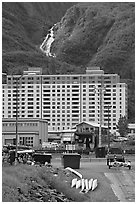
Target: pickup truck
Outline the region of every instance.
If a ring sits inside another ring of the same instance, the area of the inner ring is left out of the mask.
[[[123,152],[121,148],[114,147],[110,147],[107,153],[107,164],[109,167],[109,163],[112,162],[116,161],[121,162],[125,162],[125,158],[123,154]]]

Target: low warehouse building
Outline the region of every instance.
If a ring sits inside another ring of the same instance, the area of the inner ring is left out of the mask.
[[[38,119],[32,119],[28,118],[26,119],[22,118],[18,118],[18,144],[20,145],[24,145],[29,146],[36,147],[43,143],[48,141],[48,123],[46,120]],[[2,145],[11,144],[16,144],[16,119],[12,118],[3,118],[2,121]]]

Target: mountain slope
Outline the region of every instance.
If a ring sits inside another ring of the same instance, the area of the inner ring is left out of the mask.
[[[68,10],[65,15],[62,19],[60,23],[58,23],[58,28],[55,34],[55,40],[52,47],[52,51],[56,54],[57,58],[70,64],[77,65],[100,66],[107,72],[120,74],[124,78],[134,78],[134,59],[135,35],[134,3],[95,3],[82,3],[75,5]]]
[[[47,33],[49,29],[54,23],[58,22],[65,13],[68,8],[75,4],[74,2],[67,2],[69,3],[61,2],[48,2],[44,3],[32,2],[2,2],[2,41],[3,63],[3,72],[12,73],[17,73],[19,69],[21,70],[29,66],[41,66],[44,70],[48,70],[48,64],[50,64],[50,60],[39,50],[39,47]]]

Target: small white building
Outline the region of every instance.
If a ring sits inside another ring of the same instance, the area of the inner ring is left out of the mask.
[[[128,137],[135,137],[135,124],[128,124]]]
[[[77,129],[68,129],[66,130],[62,130],[60,137],[61,137],[61,142],[64,143],[69,142],[67,143],[72,143],[73,142],[75,138],[74,138],[76,130]]]
[[[20,145],[24,145],[29,146],[36,147],[43,143],[44,142],[48,141],[48,122],[45,120],[38,119],[34,118],[32,119],[28,118],[26,119],[22,118],[18,118],[18,144]],[[2,145],[11,144],[16,144],[16,119],[14,118],[3,118],[2,121]]]

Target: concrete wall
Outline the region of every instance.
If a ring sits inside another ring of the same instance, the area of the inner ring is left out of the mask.
[[[40,122],[39,123],[39,139],[41,139],[41,143],[46,142],[48,142],[48,123],[43,121],[42,121]]]
[[[28,119],[26,120],[20,120],[18,123],[18,145],[19,143],[21,138],[22,138],[26,137],[24,138],[28,139],[33,137],[33,145],[34,147],[39,146],[41,139],[41,143],[47,141],[48,141],[48,125],[47,121],[43,120],[38,120]],[[16,138],[16,124],[15,120],[11,119],[4,119],[2,122],[2,145],[4,145],[6,141],[9,143],[13,144],[13,140],[17,139]]]

